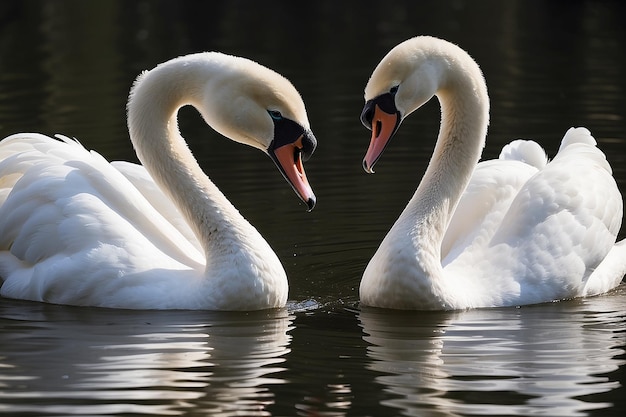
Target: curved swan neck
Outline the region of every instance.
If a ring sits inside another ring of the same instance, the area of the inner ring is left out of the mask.
[[[441,60],[440,84],[436,94],[439,100],[442,114],[439,134],[435,148],[427,169],[420,184],[402,216],[413,219],[414,236],[420,236],[418,246],[425,242],[438,242],[431,249],[438,252],[431,254],[440,268],[440,246],[452,215],[462,194],[467,186],[484,147],[489,117],[489,102],[485,80],[477,64],[461,49],[451,45],[449,49],[445,49],[433,58]]]
[[[178,129],[177,115],[180,108],[189,104],[199,109],[203,92],[207,90],[207,83],[219,81],[217,67],[209,61],[193,55],[170,61],[140,76],[133,87],[128,104],[128,126],[131,140],[139,159],[155,181],[177,206],[203,246],[206,254],[216,255],[213,242],[218,242],[222,247],[224,242],[229,242],[228,235],[240,232],[236,226],[252,228],[243,218],[233,206],[204,173],[193,156]],[[179,65],[182,58],[186,61],[184,66]]]

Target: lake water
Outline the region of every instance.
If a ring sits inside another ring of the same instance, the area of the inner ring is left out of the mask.
[[[605,296],[525,307],[452,312],[396,312],[359,307],[358,286],[365,265],[414,190],[430,158],[439,123],[439,111],[434,101],[407,119],[371,176],[364,173],[360,165],[370,137],[359,121],[365,83],[380,58],[397,43],[419,34],[435,35],[457,43],[478,60],[485,74],[492,102],[490,131],[484,158],[494,158],[504,144],[517,137],[537,139],[552,156],[569,126],[588,126],[607,155],[622,193],[626,194],[626,32],[623,22],[626,6],[621,1],[479,1],[447,0],[381,2],[366,1],[250,2],[112,1],[5,1],[0,4],[0,137],[23,130],[72,136],[109,159],[136,160],[126,132],[125,103],[129,87],[139,72],[175,56],[209,49],[249,57],[287,76],[302,93],[319,147],[305,167],[319,203],[309,214],[268,158],[260,152],[227,141],[206,127],[191,109],[181,111],[181,128],[203,168],[251,223],[265,236],[282,260],[290,280],[289,304],[285,310],[245,313],[129,311],[70,307],[0,299],[0,414],[10,416],[182,415],[335,416],[465,416],[469,415],[624,416],[626,406],[626,284]]]

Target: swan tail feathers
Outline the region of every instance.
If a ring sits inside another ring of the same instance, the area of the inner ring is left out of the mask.
[[[594,161],[600,167],[612,175],[612,169],[604,154],[597,146],[597,142],[588,129],[583,127],[574,128],[572,127],[565,133],[558,151],[554,159],[555,160],[568,157],[585,158]]]
[[[546,166],[548,159],[547,155],[543,148],[536,142],[531,140],[527,140],[517,139],[504,146],[499,156],[499,160],[505,160],[520,161],[540,169]]]
[[[571,126],[565,134],[563,138],[558,152],[560,152],[566,147],[576,143],[582,143],[587,144],[592,146],[596,146],[597,142],[588,129],[584,127],[580,127],[576,128],[572,127]]]
[[[592,273],[589,277],[585,285],[583,292],[583,296],[591,296],[601,294],[611,290],[619,285],[626,274],[626,238],[615,244],[604,259]]]

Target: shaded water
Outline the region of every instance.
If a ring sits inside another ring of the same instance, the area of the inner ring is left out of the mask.
[[[503,144],[518,137],[538,139],[552,156],[565,130],[572,125],[588,126],[609,158],[622,193],[626,192],[626,73],[624,5],[617,1],[542,2],[437,0],[386,3],[321,1],[303,5],[289,2],[65,1],[7,1],[0,3],[0,137],[23,130],[74,136],[109,159],[135,160],[125,127],[125,98],[137,73],[175,56],[208,49],[250,57],[286,75],[302,93],[320,147],[305,166],[319,205],[309,214],[265,155],[219,138],[190,110],[182,111],[181,127],[201,165],[241,212],[262,232],[283,261],[290,280],[290,301],[287,310],[242,314],[203,312],[135,312],[55,306],[0,299],[0,413],[8,415],[230,415],[409,415],[432,416],[485,415],[622,416],[625,406],[626,291],[623,286],[608,296],[520,308],[446,313],[388,312],[358,307],[358,285],[364,266],[414,190],[432,152],[440,115],[434,101],[408,119],[370,177],[360,167],[370,134],[359,123],[363,88],[377,61],[395,44],[417,34],[432,34],[458,43],[478,60],[486,76],[492,101],[491,126],[484,158],[496,157]]]

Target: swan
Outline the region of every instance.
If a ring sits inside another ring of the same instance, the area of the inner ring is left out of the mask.
[[[301,163],[313,153],[317,142],[311,130],[304,104],[297,90],[287,79],[254,61],[217,52],[205,52],[175,58],[139,75],[130,92],[127,108],[129,135],[142,166],[123,161],[109,163],[96,152],[87,150],[76,141],[58,134],[56,139],[36,133],[14,134],[0,141],[0,294],[5,297],[69,305],[137,309],[259,310],[286,306],[288,283],[282,264],[267,242],[244,218],[202,171],[179,131],[177,123],[178,110],[187,104],[195,107],[208,125],[227,138],[259,149],[268,154],[310,211],[316,200]]]
[[[478,163],[485,142],[489,118],[489,102],[485,80],[476,62],[463,50],[450,42],[429,36],[418,36],[398,44],[377,65],[365,87],[365,104],[360,121],[373,132],[363,163],[364,169],[370,173],[404,118],[436,95],[441,107],[441,122],[437,142],[425,173],[414,194],[366,266],[360,285],[360,301],[363,306],[415,310],[451,310],[532,304],[604,293],[619,285],[626,271],[626,243],[615,241],[621,226],[623,203],[609,164],[589,131],[583,127],[567,130],[556,156],[549,163],[543,149],[534,141],[516,140],[503,148],[499,158]]]

